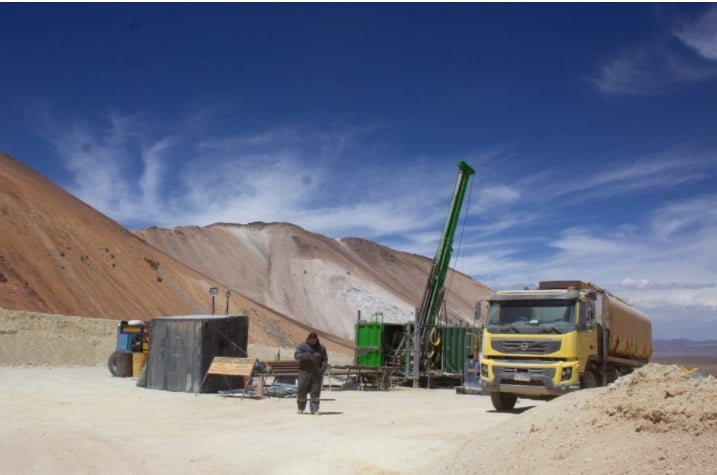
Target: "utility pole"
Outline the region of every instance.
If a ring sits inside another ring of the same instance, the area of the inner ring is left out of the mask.
[[[211,295],[211,314],[214,315],[215,313],[215,295],[217,295],[218,291],[219,290],[215,287],[211,287],[209,290],[209,294]]]

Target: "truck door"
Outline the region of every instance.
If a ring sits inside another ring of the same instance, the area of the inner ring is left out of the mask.
[[[595,317],[595,309],[592,302],[578,301],[578,320],[576,325],[577,331],[577,342],[578,344],[577,353],[580,365],[580,371],[581,375],[585,371],[585,367],[590,357],[598,354],[597,335]]]

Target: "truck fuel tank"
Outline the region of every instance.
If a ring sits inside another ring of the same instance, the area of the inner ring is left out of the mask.
[[[609,332],[608,343],[608,353],[612,356],[642,360],[648,360],[652,353],[651,323],[648,316],[617,298],[605,293],[605,305],[604,312],[606,326]]]

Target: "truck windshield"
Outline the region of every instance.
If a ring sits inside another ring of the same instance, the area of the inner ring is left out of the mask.
[[[524,327],[541,327],[550,330],[549,332],[562,333],[573,328],[575,321],[575,301],[526,301],[522,300],[509,302],[491,302],[488,310],[487,321],[488,326],[500,326],[505,328],[493,328],[493,330],[509,329],[513,332],[522,333],[531,332],[530,328]]]

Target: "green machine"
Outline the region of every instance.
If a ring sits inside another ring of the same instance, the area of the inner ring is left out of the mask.
[[[477,357],[479,329],[473,327],[440,325],[438,321],[441,310],[444,306],[444,286],[449,267],[454,238],[469,179],[475,172],[468,164],[460,161],[458,177],[443,232],[415,321],[403,324],[385,323],[376,318],[371,321],[358,321],[356,325],[355,342],[355,362],[356,366],[394,369],[406,380],[412,380],[415,386],[424,381],[429,385],[431,378],[462,378],[466,359]]]

